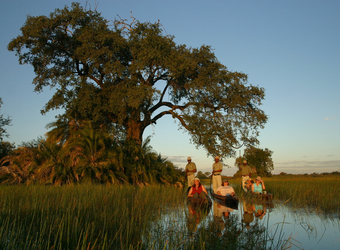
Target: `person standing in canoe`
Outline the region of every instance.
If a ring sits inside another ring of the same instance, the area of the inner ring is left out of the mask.
[[[239,170],[241,171],[242,179],[242,187],[245,192],[249,191],[248,190],[246,187],[246,181],[251,177],[251,173],[252,171],[249,165],[247,165],[247,161],[245,159],[243,162],[243,167],[240,162],[239,165]]]
[[[190,187],[194,184],[195,174],[193,174],[197,171],[196,168],[196,164],[193,162],[192,161],[191,157],[188,157],[187,159],[188,163],[189,164],[187,164],[185,169],[188,183],[188,187]]]
[[[215,163],[212,165],[213,169],[212,175],[213,189],[214,193],[218,192],[217,191],[217,188],[222,185],[221,173],[223,169],[223,165],[220,161],[220,157],[218,156],[216,156],[215,159]]]
[[[255,182],[252,186],[252,193],[263,193],[263,191],[265,188],[264,182],[263,181],[261,177],[259,176],[257,176],[255,180]]]
[[[208,199],[208,194],[206,188],[200,183],[200,179],[199,178],[195,178],[194,181],[194,185],[192,185],[188,194],[188,198],[189,197],[199,198]]]

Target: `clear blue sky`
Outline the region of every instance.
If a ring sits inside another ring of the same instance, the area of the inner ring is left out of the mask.
[[[98,0],[97,9],[107,19],[113,20],[118,16],[128,20],[131,14],[140,21],[161,22],[166,32],[174,36],[177,43],[193,47],[209,45],[213,48],[216,56],[229,70],[238,71],[248,74],[250,84],[266,88],[266,97],[262,108],[269,116],[269,120],[264,129],[260,131],[260,148],[267,148],[273,151],[274,169],[273,173],[306,173],[340,171],[340,48],[340,1],[287,0],[281,1],[237,1],[219,0],[214,1],[192,0],[156,0],[152,1],[144,0]],[[40,94],[33,92],[32,80],[34,76],[33,68],[29,65],[20,65],[14,52],[7,51],[7,44],[19,34],[27,16],[48,15],[57,8],[62,8],[66,5],[70,6],[72,1],[60,0],[56,1],[44,0],[1,0],[0,5],[0,65],[0,95],[4,103],[0,112],[9,115],[12,119],[12,126],[7,128],[10,135],[8,140],[18,145],[44,135],[46,131],[46,124],[55,120],[56,112],[41,116],[40,111],[52,95],[53,91],[46,89]],[[195,148],[187,134],[178,129],[178,124],[168,117],[146,131],[146,135],[152,135],[151,144],[155,150],[174,162],[179,167],[185,167],[187,156],[191,156],[200,171],[211,171],[213,159],[207,158],[204,150]],[[237,170],[233,167],[224,169],[224,174],[233,175]],[[234,159],[224,159],[224,164],[233,165]],[[87,1],[94,8],[96,1]],[[78,1],[84,5],[86,1]]]

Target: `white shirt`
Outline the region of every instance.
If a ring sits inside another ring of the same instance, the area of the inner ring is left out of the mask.
[[[222,196],[231,195],[232,191],[233,193],[234,191],[233,187],[229,186],[221,186],[217,188],[216,194],[219,190]]]

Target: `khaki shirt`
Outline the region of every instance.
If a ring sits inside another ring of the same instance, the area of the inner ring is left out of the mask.
[[[196,164],[193,162],[191,162],[187,164],[185,170],[185,171],[190,170],[188,171],[196,170]],[[187,172],[187,175],[192,175],[196,173],[193,172]]]
[[[216,163],[214,163],[213,166],[213,171],[222,170],[223,170],[223,164],[220,162]],[[214,175],[219,175],[222,173],[220,172],[215,172]]]
[[[241,175],[249,175],[252,171],[249,165],[243,166],[245,165],[241,165],[240,169],[241,167]]]

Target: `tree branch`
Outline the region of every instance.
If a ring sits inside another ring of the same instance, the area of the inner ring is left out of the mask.
[[[155,116],[152,120],[151,118],[151,123],[157,124],[156,123],[156,121],[161,118],[165,115],[169,115],[169,114],[173,116],[173,118],[175,118],[179,120],[183,127],[184,127],[188,130],[191,131],[187,125],[182,117],[174,112],[172,111],[174,110],[167,110],[169,111],[164,111]]]

